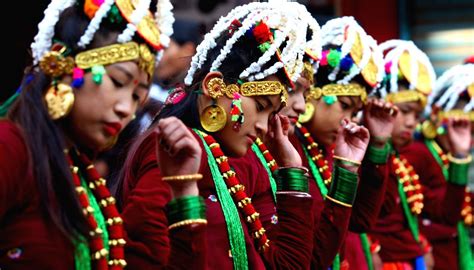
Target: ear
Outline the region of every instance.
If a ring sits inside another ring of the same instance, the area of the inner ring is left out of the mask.
[[[205,96],[209,97],[209,93],[208,88],[207,86],[209,81],[214,78],[223,78],[223,77],[222,73],[213,71],[214,72],[209,72],[205,77],[202,82],[202,83],[201,87]]]

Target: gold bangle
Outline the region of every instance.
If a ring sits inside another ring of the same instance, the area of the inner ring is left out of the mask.
[[[195,173],[197,174],[182,175],[170,176],[166,176],[162,177],[162,180],[165,181],[188,181],[199,180],[203,178],[203,175],[199,173]]]
[[[345,203],[335,199],[327,195],[326,194],[326,199],[327,199],[337,204],[347,207],[352,208],[352,205],[350,204]]]
[[[194,224],[207,224],[207,220],[205,219],[188,219],[174,223],[170,225],[169,225],[168,229],[170,230],[179,227]]]
[[[334,154],[333,159],[337,159],[343,161],[353,164],[357,166],[360,166],[361,164],[361,162],[354,160],[349,159],[335,155]]]
[[[453,157],[451,153],[448,153],[447,156],[449,161],[454,163],[457,164],[468,164],[472,162],[472,155],[469,154],[467,157],[463,158],[459,158]]]

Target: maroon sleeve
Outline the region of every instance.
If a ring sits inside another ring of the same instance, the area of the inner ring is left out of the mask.
[[[24,143],[20,130],[12,123],[8,121],[0,121],[0,224],[10,209],[11,209],[16,205],[23,203],[22,199],[24,198],[27,193],[24,189],[28,186],[35,186],[33,185],[24,185],[26,184],[21,182],[31,178],[26,175],[28,171],[28,158],[27,149]]]
[[[241,181],[246,187],[247,195],[251,196],[253,205],[260,216],[262,223],[267,231],[267,235],[270,240],[270,246],[263,255],[263,259],[268,269],[308,269],[310,264],[312,243],[311,237],[313,228],[313,217],[307,215],[306,209],[310,209],[312,204],[312,198],[308,195],[299,197],[294,194],[287,194],[277,193],[276,197],[277,201],[276,206],[272,193],[269,180],[268,173],[261,162],[253,151],[249,151],[245,157],[237,159],[232,159],[232,165],[236,172],[240,177]],[[279,220],[276,225],[275,216]]]
[[[135,172],[125,179],[123,207],[122,215],[126,231],[128,236],[126,248],[126,259],[130,269],[204,269],[206,256],[205,239],[205,225],[185,226],[169,231],[165,208],[166,204],[171,200],[170,190],[167,184],[161,180],[161,174],[158,168],[155,152],[155,140],[148,138],[141,146],[134,159],[132,169]]]
[[[447,182],[444,177],[441,168],[426,146],[421,142],[414,142],[407,150],[402,153],[414,168],[416,172],[419,176],[422,187],[424,197],[423,201],[424,205],[422,212],[422,216],[426,217],[436,222],[451,225],[455,225],[461,218],[461,211],[464,199],[465,186],[458,185]]]
[[[346,233],[348,229],[350,217],[352,212],[352,208],[339,205],[331,201],[323,200],[321,193],[312,175],[310,175],[309,180],[310,193],[313,198],[312,212],[314,220],[312,257],[311,262],[311,269],[326,269],[330,267],[335,257],[340,250],[345,239]],[[309,168],[308,162],[302,148],[301,144],[295,136],[289,138],[303,160],[303,166]]]
[[[350,223],[350,230],[354,232],[361,233],[366,232],[375,225],[381,209],[385,195],[388,181],[388,165],[378,165],[373,163],[366,159],[365,159],[362,164],[360,171],[360,180],[355,201],[353,207]]]

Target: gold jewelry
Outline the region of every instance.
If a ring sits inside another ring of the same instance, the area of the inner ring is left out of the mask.
[[[423,136],[427,139],[434,139],[437,135],[437,130],[436,126],[433,122],[429,120],[425,120],[422,124],[421,129]]]
[[[393,103],[417,102],[421,102],[420,103],[423,107],[425,107],[427,100],[426,96],[422,93],[415,90],[405,90],[397,92],[388,94],[386,98],[386,101]]]
[[[71,110],[73,106],[75,100],[73,91],[71,86],[63,83],[55,84],[53,83],[47,91],[45,95],[44,99],[46,103],[50,117],[54,120],[60,119],[68,114]]]
[[[172,224],[167,228],[170,230],[179,227],[194,224],[207,224],[207,220],[205,219],[189,219],[181,221]]]
[[[342,202],[331,197],[327,195],[326,194],[326,199],[327,199],[337,204],[347,207],[351,208],[352,206],[352,205]]]
[[[449,118],[458,118],[467,117],[472,122],[474,122],[474,111],[466,112],[462,110],[458,109],[453,109],[455,110],[444,111],[440,111],[438,114],[438,118],[441,120]]]
[[[312,64],[308,61],[304,61],[303,71],[302,76],[303,77],[307,79],[310,85],[313,85],[314,83],[314,69]]]
[[[153,75],[155,60],[154,54],[148,49],[147,45],[134,42],[130,42],[122,44],[115,44],[85,51],[80,53],[75,56],[75,62],[78,68],[84,69],[88,69],[101,64],[103,66],[119,62],[138,60],[139,67],[146,72],[151,77]]]
[[[307,101],[305,105],[305,112],[299,115],[298,120],[301,123],[305,123],[309,122],[312,118],[314,114],[315,110],[315,108],[311,101]]]
[[[453,157],[451,153],[448,153],[447,156],[449,161],[453,163],[461,165],[464,164],[468,164],[472,162],[472,155],[469,154],[467,157],[463,158],[459,158]]]
[[[429,95],[432,89],[430,76],[428,72],[427,67],[419,61],[417,61],[418,66],[417,81],[415,89],[425,95]],[[412,82],[414,78],[412,78],[412,61],[411,56],[408,51],[404,51],[400,57],[398,64],[400,68],[400,72],[401,72],[408,82]]]
[[[67,47],[63,46],[59,51],[50,51],[45,54],[41,59],[39,63],[40,68],[46,75],[54,78],[59,77],[65,74],[70,74],[73,72],[74,64],[74,59],[71,57],[64,57],[63,54]]]
[[[222,129],[223,129],[226,124],[227,120],[227,114],[225,110],[220,106],[216,104],[212,104],[214,105],[207,106],[200,115],[200,122],[202,127],[208,132],[216,132]]]
[[[313,99],[318,99],[322,96],[360,96],[362,102],[366,104],[367,98],[367,93],[364,87],[357,83],[351,83],[346,85],[340,84],[329,84],[325,85],[321,88],[312,86],[310,89],[309,94],[306,98],[306,101]]]
[[[275,95],[281,95],[281,99],[282,103],[286,103],[288,99],[288,94],[286,88],[278,81],[261,81],[245,82],[240,86],[236,84],[232,84],[226,85],[222,78],[215,77],[208,81],[207,86],[209,95],[212,99],[216,99],[224,95],[232,99],[236,92],[248,97],[252,96]]]
[[[373,87],[377,85],[378,81],[377,80],[378,68],[372,56],[370,56],[369,62],[365,65],[361,72],[364,79],[367,83]],[[364,47],[361,40],[360,34],[356,32],[355,39],[350,52],[350,55],[356,65],[359,66],[363,56]]]
[[[195,173],[197,174],[182,175],[170,176],[166,176],[162,177],[162,180],[165,181],[197,181],[202,179],[203,177],[203,175],[199,173]]]
[[[334,154],[333,159],[336,159],[350,163],[354,165],[359,166],[361,165],[361,162],[359,161],[349,159],[339,156],[335,155]]]

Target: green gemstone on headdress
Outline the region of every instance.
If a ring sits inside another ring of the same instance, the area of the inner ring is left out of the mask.
[[[116,23],[119,24],[123,22],[123,18],[119,10],[115,4],[113,4],[110,9],[108,13],[107,12],[107,16],[108,20],[112,23]]]
[[[259,45],[258,47],[262,53],[264,53],[269,49],[271,45],[270,42],[266,41],[268,42],[265,42]]]
[[[337,50],[331,49],[328,55],[327,56],[327,61],[330,66],[334,68],[335,67],[339,65],[340,61],[340,57],[341,53]]]
[[[334,95],[326,95],[328,96],[324,96],[322,97],[324,102],[329,105],[330,105],[334,104],[337,100],[337,97]]]

